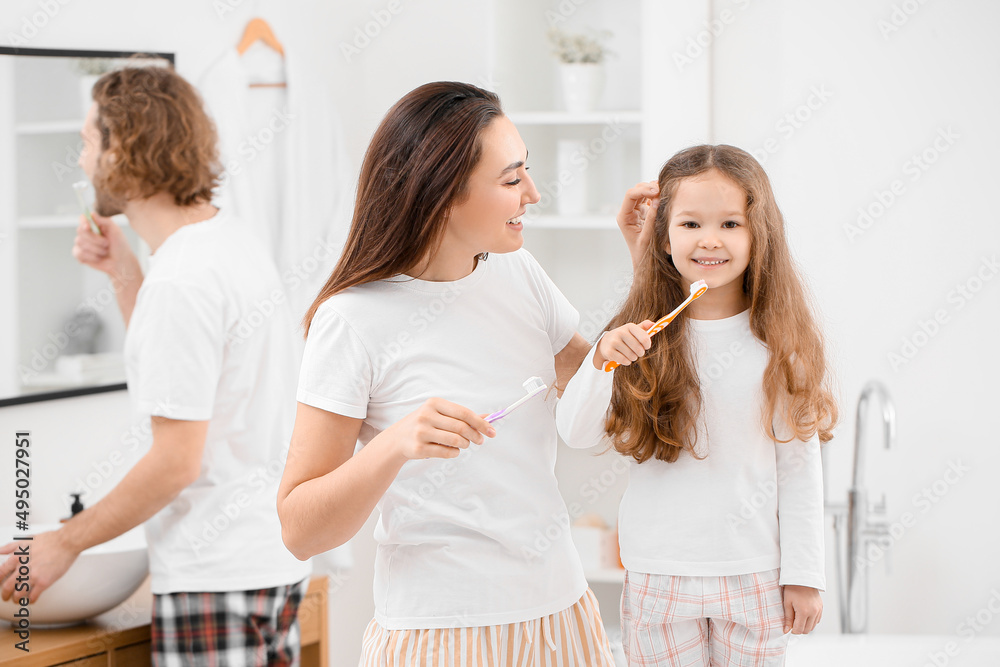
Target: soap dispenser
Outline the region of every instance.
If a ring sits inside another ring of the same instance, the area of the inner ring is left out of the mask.
[[[72,493],[73,501],[71,505],[71,517],[65,518],[60,520],[61,523],[65,523],[85,509],[80,499],[82,493]]]

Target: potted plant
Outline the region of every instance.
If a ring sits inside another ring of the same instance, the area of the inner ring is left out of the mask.
[[[594,32],[587,34],[565,32],[558,28],[551,28],[548,33],[548,38],[553,48],[553,53],[558,59],[563,101],[566,110],[575,113],[581,113],[593,110],[596,106],[603,88],[603,70],[602,65],[609,53],[602,41],[611,35],[609,31]]]

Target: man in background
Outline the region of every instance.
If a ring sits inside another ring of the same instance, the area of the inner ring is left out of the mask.
[[[83,550],[111,539],[145,522],[153,595],[153,660],[157,665],[293,665],[299,661],[298,609],[311,567],[293,557],[283,546],[275,505],[278,477],[266,471],[281,470],[294,415],[295,329],[278,274],[266,249],[229,214],[210,203],[219,177],[215,129],[193,87],[168,67],[130,67],[104,75],[93,87],[94,101],[81,134],[85,143],[79,163],[96,188],[96,235],[82,218],[72,253],[79,261],[109,275],[115,283],[118,304],[126,324],[125,356],[129,394],[135,408],[151,420],[151,448],[103,499],[72,518],[61,529],[35,536],[31,546],[30,600],[34,600],[63,574]],[[145,277],[121,229],[108,217],[122,213],[152,251]],[[14,556],[0,565],[3,599],[12,596]],[[10,543],[0,554],[14,551]]]

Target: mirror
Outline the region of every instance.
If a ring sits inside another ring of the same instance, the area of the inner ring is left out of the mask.
[[[0,228],[0,340],[0,406],[114,390],[126,388],[123,358],[124,328],[110,280],[104,274],[79,264],[71,253],[81,209],[73,184],[86,179],[77,162],[82,143],[79,132],[92,101],[91,88],[102,73],[129,64],[174,63],[174,54],[10,48],[0,47]],[[127,237],[139,256],[145,257],[139,238],[126,228]],[[89,184],[83,195],[88,205],[93,201],[93,191]]]

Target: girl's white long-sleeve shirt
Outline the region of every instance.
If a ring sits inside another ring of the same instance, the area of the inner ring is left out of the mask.
[[[780,568],[780,583],[825,589],[824,552],[824,517],[821,458],[818,437],[781,443],[765,435],[761,426],[762,378],[768,359],[768,350],[750,331],[748,310],[735,316],[718,320],[690,320],[695,363],[701,383],[702,411],[698,420],[696,451],[705,458],[699,460],[686,451],[673,464],[651,458],[640,464],[630,459],[629,484],[619,509],[619,534],[622,562],[628,570],[645,573],[686,576],[730,576]],[[593,368],[596,345],[568,385],[556,408],[559,434],[570,447],[581,448],[610,444],[603,427],[610,406],[614,374]],[[789,432],[779,418],[772,425],[780,439],[787,440]]]

